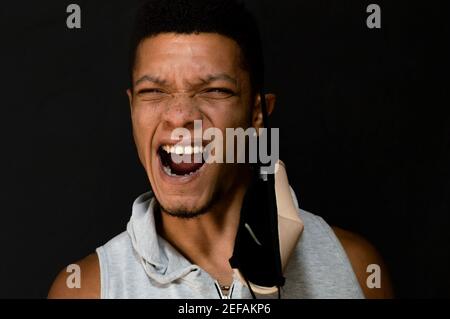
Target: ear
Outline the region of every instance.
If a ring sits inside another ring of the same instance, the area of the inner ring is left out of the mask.
[[[259,93],[255,100],[255,104],[253,108],[252,119],[252,126],[256,128],[258,131],[258,129],[263,127],[264,123],[263,122],[263,118],[261,106],[261,96]],[[270,93],[265,95],[266,106],[268,115],[270,116],[274,109],[276,100],[276,95]]]
[[[129,101],[130,111],[132,108],[132,102],[133,98],[132,91],[131,89],[127,89],[126,91]]]

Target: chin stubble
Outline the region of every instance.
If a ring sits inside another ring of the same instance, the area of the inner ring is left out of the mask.
[[[187,210],[182,208],[173,210],[168,209],[159,203],[160,211],[170,216],[179,218],[184,219],[190,219],[198,217],[207,213],[213,205],[217,202],[219,196],[216,192],[211,199],[202,207],[196,210]]]

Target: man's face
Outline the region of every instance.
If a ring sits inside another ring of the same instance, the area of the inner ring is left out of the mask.
[[[134,89],[128,92],[130,100],[134,136],[140,160],[147,172],[154,194],[164,210],[172,214],[193,216],[208,209],[215,199],[222,197],[238,182],[242,167],[232,164],[208,163],[180,166],[168,162],[165,150],[181,141],[171,139],[172,131],[177,128],[187,128],[194,138],[194,120],[202,120],[203,131],[211,127],[219,128],[225,137],[225,129],[241,127],[245,129],[252,125],[253,109],[248,71],[242,69],[241,51],[236,42],[219,34],[205,33],[187,35],[170,33],[165,33],[143,40],[137,49],[133,77]],[[202,140],[201,144],[206,145],[210,140]],[[193,139],[187,143],[194,145]]]

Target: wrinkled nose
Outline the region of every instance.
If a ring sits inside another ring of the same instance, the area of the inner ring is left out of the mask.
[[[179,94],[171,99],[163,113],[162,118],[163,124],[165,129],[172,130],[178,128],[185,128],[190,130],[194,130],[194,120],[202,120],[202,114],[200,111],[193,98],[183,94]]]

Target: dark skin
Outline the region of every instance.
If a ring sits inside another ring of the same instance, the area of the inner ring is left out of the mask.
[[[242,68],[241,51],[236,42],[219,34],[207,33],[192,35],[183,35],[168,33],[145,39],[138,48],[135,67],[133,72],[134,86],[128,91],[134,136],[140,160],[146,171],[154,193],[162,208],[158,232],[189,260],[202,268],[222,284],[231,284],[233,272],[227,260],[232,254],[239,221],[240,210],[248,182],[249,173],[245,167],[221,163],[205,164],[200,173],[184,178],[166,176],[161,170],[156,151],[161,144],[169,143],[170,132],[177,127],[192,129],[194,120],[203,120],[203,129],[213,126],[224,131],[226,127],[259,128],[263,126],[260,97],[252,98],[249,74]],[[335,228],[335,232],[348,255],[360,284],[367,298],[392,298],[392,292],[383,262],[374,248],[362,238],[349,232]],[[91,254],[77,263],[81,269],[81,288],[67,288],[66,283],[68,274],[64,269],[56,278],[49,292],[48,298],[100,298],[100,275],[97,254]],[[370,289],[366,286],[367,264],[379,264],[382,268],[382,288]],[[165,213],[180,211],[193,212],[204,210],[204,214],[196,218],[180,218]],[[268,93],[265,97],[269,115],[274,110],[275,96]]]

